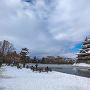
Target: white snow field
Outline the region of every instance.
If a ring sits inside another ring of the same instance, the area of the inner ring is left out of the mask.
[[[2,70],[4,67],[6,70],[7,71],[3,71],[2,76],[3,74],[3,78],[0,78],[0,90],[90,90],[90,78],[83,77],[67,74],[53,71],[51,72],[46,73],[48,72],[43,72],[39,73],[38,71],[36,72],[32,72],[31,69],[27,69],[23,68],[24,69],[18,69],[15,67],[8,66],[4,66],[3,68],[2,66]],[[6,77],[8,78],[5,78]]]

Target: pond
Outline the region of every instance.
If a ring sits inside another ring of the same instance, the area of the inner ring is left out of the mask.
[[[82,69],[72,68],[52,68],[53,71],[58,71],[59,72],[71,74],[81,76],[90,78],[90,70],[86,69]]]
[[[71,74],[81,76],[90,78],[90,71],[89,69],[88,71],[89,67],[85,67],[77,66],[69,65],[55,64],[38,64],[38,67],[40,67],[44,68],[48,66],[49,67],[53,70],[51,71],[58,71],[59,72]],[[29,64],[29,66],[33,66],[31,65],[35,66],[35,64]]]

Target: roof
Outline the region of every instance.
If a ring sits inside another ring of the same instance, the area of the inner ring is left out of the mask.
[[[90,53],[90,50],[87,52],[85,53]]]
[[[87,53],[77,53],[77,55],[82,54],[83,55]]]
[[[90,41],[90,38],[89,38],[85,37],[87,38],[82,42],[85,42]]]

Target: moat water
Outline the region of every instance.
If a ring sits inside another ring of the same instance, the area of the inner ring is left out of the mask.
[[[48,66],[49,67],[53,70],[51,71],[56,71],[64,73],[73,74],[74,75],[86,77],[90,78],[90,70],[89,69],[90,67],[85,67],[77,66],[69,65],[55,64],[38,64],[38,67],[40,67],[44,68]],[[29,64],[31,67],[31,65],[35,66],[35,64]]]

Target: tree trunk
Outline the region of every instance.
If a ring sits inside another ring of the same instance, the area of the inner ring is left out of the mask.
[[[25,68],[25,63],[23,63],[23,68]]]

